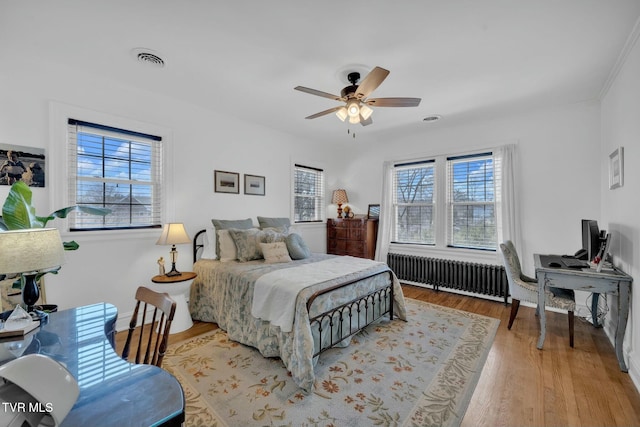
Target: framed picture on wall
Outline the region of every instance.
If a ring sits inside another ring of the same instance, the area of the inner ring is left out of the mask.
[[[265,176],[260,176],[244,174],[244,194],[251,195],[256,195],[265,196]]]
[[[45,187],[45,153],[44,149],[10,144],[0,144],[0,185],[12,185],[17,181],[22,181],[31,187]]]
[[[371,219],[378,219],[380,215],[380,205],[378,204],[369,204],[368,207],[368,212],[367,217]]]
[[[214,173],[214,188],[215,192],[226,193],[239,194],[239,173],[223,171],[215,170]]]
[[[623,186],[624,182],[624,162],[623,157],[624,151],[623,147],[620,147],[610,154],[609,159],[609,183],[610,189],[614,189]]]

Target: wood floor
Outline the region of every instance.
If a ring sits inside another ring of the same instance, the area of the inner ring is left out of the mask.
[[[536,349],[539,328],[534,309],[522,306],[510,332],[507,328],[510,307],[502,303],[411,286],[402,285],[406,297],[425,301],[499,319],[501,322],[482,374],[462,423],[462,427],[492,426],[640,426],[640,396],[628,374],[620,372],[613,348],[602,329],[595,329],[587,322],[576,319],[574,349],[569,346],[567,315],[547,311],[547,330],[545,346],[542,351]],[[187,331],[171,335],[170,345],[216,328],[214,324],[195,322],[194,326]],[[127,332],[119,332],[116,338],[117,349],[121,351]]]

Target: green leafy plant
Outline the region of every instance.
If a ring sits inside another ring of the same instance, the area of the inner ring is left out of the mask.
[[[7,230],[11,230],[35,228],[45,228],[48,222],[56,218],[66,218],[71,212],[76,211],[82,212],[90,214],[104,216],[110,213],[111,209],[82,206],[71,206],[60,209],[44,217],[38,216],[32,203],[32,192],[28,185],[21,181],[17,181],[12,186],[2,208],[2,218],[0,221],[0,229]],[[74,241],[63,243],[65,250],[76,250],[80,246]]]

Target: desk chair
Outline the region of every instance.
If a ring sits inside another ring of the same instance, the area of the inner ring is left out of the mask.
[[[538,301],[538,284],[536,279],[527,276],[522,273],[520,261],[513,242],[509,240],[501,244],[500,247],[503,258],[509,286],[509,291],[512,297],[512,306],[508,325],[508,329],[510,330],[517,314],[521,300],[533,303],[537,305]],[[545,290],[545,298],[546,306],[559,309],[568,310],[568,316],[570,339],[570,346],[574,348],[574,325],[575,295],[573,290],[569,290],[550,287]],[[541,308],[537,307],[537,311]]]
[[[42,425],[51,426],[58,426],[65,418],[76,402],[79,395],[79,387],[77,381],[63,365],[47,356],[39,354],[29,354],[10,361],[0,367],[0,402],[12,404],[16,410],[11,410],[11,405],[3,405],[3,410],[0,410],[0,425],[10,427],[34,427]],[[20,404],[24,405],[21,410],[17,409]]]
[[[167,293],[160,293],[142,286],[137,289],[135,297],[136,303],[131,320],[128,334],[122,355],[123,359],[128,360],[131,347],[131,343],[134,333],[139,331],[135,355],[135,363],[150,364],[160,367],[167,347],[171,324],[175,315],[176,303]],[[139,312],[142,306],[142,320],[138,331],[136,330]],[[146,322],[147,315],[153,309],[150,323]]]

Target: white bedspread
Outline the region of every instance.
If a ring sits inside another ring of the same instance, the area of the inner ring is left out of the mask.
[[[292,331],[297,296],[300,291],[311,285],[334,279],[338,277],[354,273],[371,266],[373,262],[372,260],[346,256],[326,260],[313,264],[306,264],[295,267],[269,272],[258,278],[255,284],[251,313],[256,318],[268,321],[274,326],[278,326],[284,332]]]

